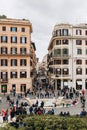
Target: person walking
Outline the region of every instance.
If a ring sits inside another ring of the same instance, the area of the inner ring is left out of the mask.
[[[6,120],[6,112],[3,108],[2,110],[2,114],[3,118],[3,124]]]
[[[6,115],[5,119],[8,123],[8,108],[6,111]]]

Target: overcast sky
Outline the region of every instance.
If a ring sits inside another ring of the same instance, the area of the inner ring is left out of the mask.
[[[31,22],[33,27],[32,40],[34,43],[35,41],[37,51],[36,52],[38,58],[39,56],[40,61],[43,59],[44,55],[48,54],[47,53],[47,49],[51,38],[54,25],[58,23],[69,23],[73,24],[80,23],[87,23],[87,0],[0,0],[0,15],[4,14],[5,15],[10,18],[17,18],[24,19],[22,18],[29,19]]]

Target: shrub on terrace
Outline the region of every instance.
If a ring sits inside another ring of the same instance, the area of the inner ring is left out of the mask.
[[[75,116],[65,117],[56,116],[54,115],[55,116],[49,115],[43,115],[37,116],[37,115],[35,116],[26,116],[23,120],[23,121],[26,125],[25,127],[21,127],[17,128],[17,129],[18,130],[87,130],[87,125],[86,120],[87,122],[87,117],[81,117],[83,118]],[[8,125],[4,128],[0,128],[0,130],[16,130],[16,129],[16,128],[9,125]]]

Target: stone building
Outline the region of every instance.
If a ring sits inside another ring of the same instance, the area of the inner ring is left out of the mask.
[[[61,24],[63,23],[55,25],[53,30],[52,37],[49,44],[48,49],[48,71],[49,83],[52,85],[54,90],[57,90],[61,88],[68,87],[73,87],[77,89],[87,89],[87,24],[72,25],[70,24]]]
[[[2,18],[1,16],[0,21],[0,92],[3,93],[3,92],[8,93],[11,91],[16,91],[17,93],[22,92],[28,91],[27,90],[28,88],[32,89],[32,78],[30,74],[31,72],[31,67],[33,67],[33,62],[35,65],[35,49],[31,52],[32,48],[31,50],[32,43],[31,40],[32,26],[31,22],[28,20],[22,19],[18,19]],[[31,64],[32,61],[32,66]]]

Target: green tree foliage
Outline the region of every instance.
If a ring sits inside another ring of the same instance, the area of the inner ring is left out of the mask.
[[[54,116],[50,115],[39,115],[41,116],[35,115],[31,115],[33,116],[28,116],[24,117],[23,122],[27,124],[26,125],[25,127],[19,127],[17,130],[87,130],[87,122],[86,124],[87,120],[87,117],[71,116],[67,117],[63,117],[52,115]],[[0,130],[15,130],[17,129],[16,128],[9,125],[6,125],[5,128],[0,128]]]
[[[4,19],[8,17],[5,15],[0,15],[0,19]]]

